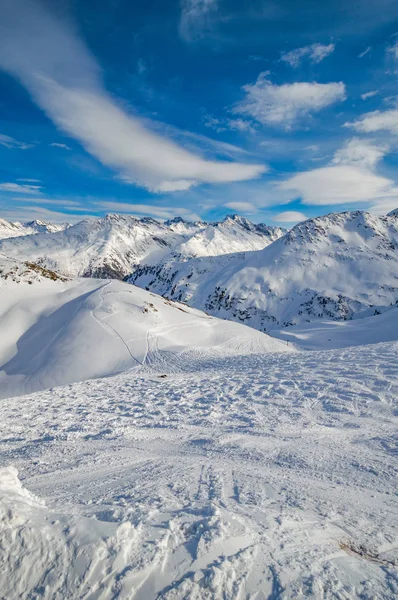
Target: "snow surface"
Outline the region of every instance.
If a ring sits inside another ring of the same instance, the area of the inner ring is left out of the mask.
[[[135,270],[128,281],[175,300],[182,301],[220,317],[243,322],[262,331],[268,331],[307,322],[327,319],[340,320],[370,316],[398,302],[398,215],[377,216],[359,212],[336,213],[302,222],[261,251],[249,252],[184,260],[169,258],[157,265],[142,265]]]
[[[188,354],[178,371],[172,357],[113,377],[83,382],[27,396],[2,400],[0,407],[0,533],[1,593],[4,598],[41,598],[50,600],[127,598],[144,600],[159,599],[329,599],[394,600],[398,594],[397,409],[398,387],[398,343],[394,342],[340,350],[235,356]]]
[[[293,351],[287,344],[240,324],[220,320],[209,316],[202,312],[162,298],[139,288],[118,281],[92,279],[62,282],[49,279],[32,285],[12,281],[0,289],[0,398],[36,391],[81,380],[112,375],[138,365],[161,362],[171,356],[178,370],[187,352],[246,354],[256,352]]]

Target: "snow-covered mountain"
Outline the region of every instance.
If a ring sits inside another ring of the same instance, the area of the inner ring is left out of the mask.
[[[59,224],[46,222],[37,220],[26,222],[10,222],[0,218],[0,240],[3,239],[24,236],[40,233],[51,233],[65,230],[71,225],[68,223],[63,223]]]
[[[0,289],[6,284],[11,282],[18,283],[26,283],[30,284],[47,280],[56,281],[66,281],[65,277],[53,271],[49,270],[29,261],[22,262],[10,257],[0,254]]]
[[[21,260],[32,260],[47,268],[61,272],[68,276],[125,278],[141,263],[158,264],[167,257],[180,257],[185,260],[195,256],[233,253],[237,251],[258,249],[266,246],[274,239],[284,232],[281,228],[252,224],[248,221],[239,217],[230,217],[221,222],[209,225],[201,222],[187,222],[178,218],[163,224],[150,218],[139,219],[131,216],[109,215],[103,218],[85,220],[62,231],[38,233],[34,236],[27,236],[0,241],[0,251]]]
[[[197,232],[187,241],[181,244],[177,250],[183,257],[210,256],[215,256],[245,251],[257,250],[261,250],[286,233],[286,231],[279,227],[273,227],[262,224],[257,225],[252,223],[247,219],[236,215],[226,217],[223,221],[216,223],[211,223],[205,228]]]
[[[202,312],[165,299],[143,290],[119,281],[93,279],[66,281],[42,278],[35,286],[7,279],[0,292],[0,397],[7,397],[92,378],[108,376],[133,367],[166,369],[178,372],[184,369],[191,351],[196,355],[228,355],[293,351],[286,344],[245,326],[211,317]]]
[[[398,215],[376,216],[361,211],[332,214],[308,220],[295,226],[292,230],[261,251],[232,254],[223,256],[197,258],[186,261],[171,259],[157,265],[140,265],[128,280],[132,283],[204,310],[223,318],[238,320],[264,331],[276,328],[319,319],[341,320],[370,315],[398,302]]]

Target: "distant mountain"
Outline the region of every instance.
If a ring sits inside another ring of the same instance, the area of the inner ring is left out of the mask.
[[[70,223],[64,223],[60,224],[50,223],[38,220],[23,223],[19,222],[10,222],[0,218],[0,240],[8,238],[37,234],[38,233],[49,233],[62,231],[69,227]]]
[[[61,231],[38,233],[33,236],[16,237],[0,241],[0,251],[19,259],[31,260],[47,268],[61,272],[68,276],[100,277],[121,279],[128,275],[140,264],[158,264],[164,260],[178,257],[183,261],[195,256],[233,253],[237,251],[263,248],[284,233],[282,229],[253,224],[240,217],[229,217],[220,223],[209,224],[201,222],[191,222],[178,218],[162,223],[150,218],[139,218],[123,215],[109,215],[103,218],[85,220]]]
[[[211,223],[193,235],[188,241],[183,243],[177,250],[184,256],[192,257],[199,256],[214,256],[252,250],[261,250],[274,241],[283,235],[286,231],[279,227],[273,227],[262,224],[257,225],[252,223],[247,219],[236,215],[226,217],[223,221],[216,223]]]
[[[398,214],[383,217],[357,211],[332,214],[302,222],[263,250],[187,260],[168,259],[157,265],[140,265],[129,278],[130,282],[173,299],[178,300],[218,316],[243,322],[263,331],[319,319],[341,320],[370,315],[398,302]]]

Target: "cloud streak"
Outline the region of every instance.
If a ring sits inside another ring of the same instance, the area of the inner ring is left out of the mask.
[[[311,63],[318,64],[328,56],[334,52],[335,46],[333,43],[326,45],[318,43],[313,44],[293,50],[282,54],[281,61],[285,62],[294,68],[298,68],[304,59],[308,59]]]
[[[192,186],[203,182],[220,183],[253,179],[264,173],[264,166],[208,160],[188,151],[174,142],[152,131],[137,117],[127,113],[104,88],[98,64],[73,29],[45,10],[43,6],[34,0],[2,0],[0,7],[0,68],[17,78],[29,92],[34,100],[59,129],[80,142],[86,150],[105,165],[114,169],[137,184],[155,192],[185,190]]]
[[[33,147],[33,144],[29,144],[22,142],[19,141],[9,136],[4,134],[0,134],[0,145],[10,149],[20,149],[24,150]]]

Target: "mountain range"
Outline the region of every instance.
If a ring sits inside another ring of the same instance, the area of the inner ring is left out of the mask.
[[[183,260],[196,256],[211,256],[241,251],[262,249],[286,232],[282,228],[263,225],[254,225],[246,219],[236,216],[228,217],[219,223],[188,222],[178,218],[162,223],[150,218],[138,218],[130,216],[111,214],[99,219],[88,219],[71,226],[52,231],[49,223],[45,231],[31,235],[7,236],[2,241],[0,232],[0,252],[15,258],[34,261],[44,267],[61,272],[65,275],[101,278],[107,277],[121,279],[130,274],[139,264],[146,263],[156,264],[166,258],[179,257]],[[14,226],[10,222],[8,230]]]
[[[32,264],[67,278],[86,277],[120,279],[170,299],[187,304],[215,316],[244,323],[263,332],[322,319],[345,320],[378,314],[398,302],[398,210],[384,216],[377,216],[361,211],[332,214],[307,220],[286,231],[281,228],[253,223],[234,214],[217,223],[191,222],[178,218],[161,223],[151,218],[139,218],[123,215],[108,215],[103,218],[85,220],[71,226],[60,226],[57,231],[49,224],[41,223],[39,232],[30,224],[32,233],[0,240],[0,252],[8,258]],[[5,223],[2,228],[9,232],[14,225]]]

